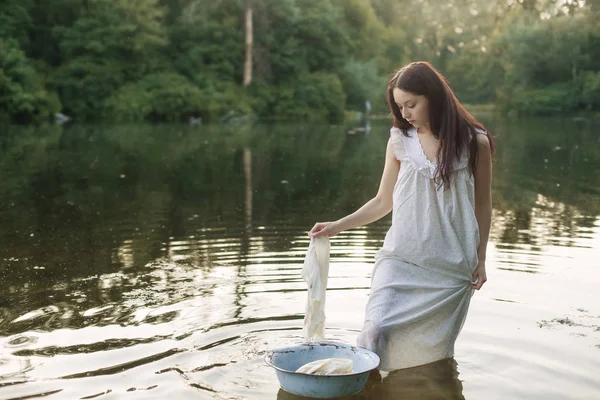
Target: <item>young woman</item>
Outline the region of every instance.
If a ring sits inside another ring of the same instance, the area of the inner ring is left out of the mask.
[[[487,280],[485,267],[486,251],[491,221],[491,188],[493,141],[482,124],[469,114],[459,102],[442,75],[428,62],[414,62],[400,69],[389,82],[387,97],[394,120],[387,146],[383,175],[377,195],[355,212],[336,221],[316,223],[309,233],[312,237],[333,236],[342,231],[371,223],[393,211],[392,224],[385,238],[383,246],[377,253],[363,328],[358,338],[358,345],[376,352],[381,358],[380,369],[388,371],[422,365],[453,356],[455,342],[465,320],[473,290],[479,290]]]

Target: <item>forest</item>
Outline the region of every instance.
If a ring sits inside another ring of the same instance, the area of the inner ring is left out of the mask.
[[[364,112],[367,100],[375,114],[386,114],[385,87],[391,74],[406,63],[419,60],[429,61],[445,75],[462,102],[473,107],[484,107],[508,115],[574,116],[600,113],[600,0],[88,0],[0,0],[0,124],[34,124],[52,121],[58,112],[77,122],[222,122],[241,118],[304,119],[340,122],[351,113]]]

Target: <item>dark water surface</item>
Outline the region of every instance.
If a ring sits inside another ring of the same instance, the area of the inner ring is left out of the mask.
[[[355,210],[377,192],[388,133],[385,123],[372,123],[370,134],[341,127],[278,124],[241,127],[131,126],[30,129],[4,128],[0,137],[0,399],[88,399],[299,399],[280,390],[274,373],[262,360],[267,350],[301,342],[306,286],[299,275],[308,244],[306,233],[315,221],[339,218]],[[494,210],[487,265],[489,282],[475,296],[452,360],[389,374],[381,381],[371,380],[359,399],[600,399],[600,126],[593,122],[562,120],[483,120],[497,136],[498,153],[493,182]],[[332,254],[326,314],[328,339],[355,343],[364,316],[373,258],[390,224],[389,216],[379,222],[332,237]]]

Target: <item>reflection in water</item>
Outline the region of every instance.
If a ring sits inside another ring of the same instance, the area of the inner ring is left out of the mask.
[[[457,400],[464,399],[462,382],[458,379],[457,362],[453,359],[447,359],[413,368],[391,371],[381,382],[375,375],[369,380],[365,389],[356,399],[388,400],[405,399],[434,400]]]
[[[348,135],[348,128],[281,124],[225,128],[219,127],[127,126],[102,129],[76,126],[18,130],[0,138],[0,398],[18,398],[54,392],[53,398],[79,398],[107,393],[120,399],[143,389],[156,398],[212,398],[214,394],[253,400],[281,397],[273,372],[262,365],[260,357],[269,349],[300,341],[306,286],[299,274],[308,243],[306,232],[315,221],[333,219],[353,211],[376,193],[389,127],[373,120],[371,135]],[[592,392],[600,367],[593,356],[600,346],[599,313],[593,295],[600,281],[593,259],[600,248],[600,139],[593,124],[569,131],[559,120],[487,121],[487,126],[497,135],[499,151],[494,170],[494,213],[489,255],[490,282],[474,304],[493,299],[484,309],[499,319],[489,323],[475,315],[466,324],[479,332],[500,323],[514,327],[513,343],[499,333],[481,333],[468,343],[493,360],[501,345],[534,348],[520,334],[530,325],[549,342],[562,340],[572,364],[569,371],[546,367],[554,355],[531,349],[530,369],[537,383],[565,378],[585,394]],[[373,256],[381,245],[390,220],[385,218],[375,224],[338,235],[333,241],[328,296],[328,328],[332,339],[354,344],[368,292]],[[463,398],[454,361],[390,373],[380,383],[372,376],[362,398]],[[460,360],[462,377],[475,374],[469,365],[487,366],[487,360]],[[492,375],[469,381],[465,391],[479,383],[506,388]],[[536,398],[523,393],[507,391],[507,398]],[[575,390],[564,389],[559,398],[578,398]],[[512,354],[505,363],[512,365],[522,361]],[[580,343],[590,347],[574,355]],[[481,389],[479,399],[489,396]]]
[[[386,375],[383,379],[378,372],[371,373],[363,391],[357,395],[340,398],[346,400],[399,400],[403,399],[412,400],[464,400],[462,382],[458,379],[457,362],[453,359],[447,359],[417,367],[393,371]],[[287,393],[281,388],[277,394],[277,400],[299,400],[308,398]]]

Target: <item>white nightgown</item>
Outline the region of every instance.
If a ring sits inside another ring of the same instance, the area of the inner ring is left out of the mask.
[[[473,290],[471,286],[472,275],[478,263],[479,230],[474,211],[474,178],[468,167],[468,151],[464,151],[462,157],[455,165],[450,188],[444,189],[433,179],[436,165],[429,161],[425,155],[415,128],[410,128],[408,138],[398,128],[391,128],[391,139],[395,155],[401,164],[393,194],[392,224],[386,235],[382,248],[377,252],[372,277],[371,290],[366,308],[365,322],[358,339],[358,345],[373,351],[381,357],[380,369],[386,371],[416,366],[453,356],[455,342],[465,320]]]

